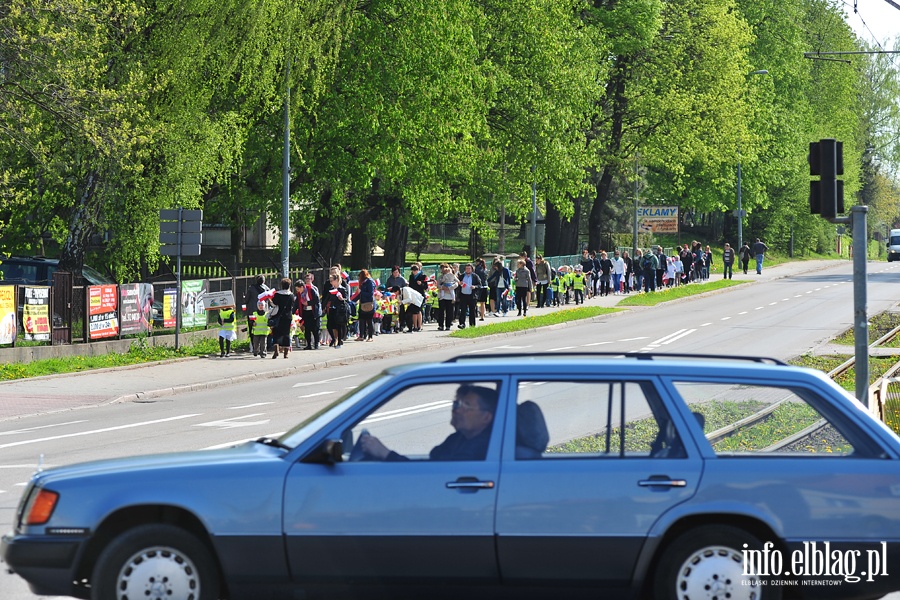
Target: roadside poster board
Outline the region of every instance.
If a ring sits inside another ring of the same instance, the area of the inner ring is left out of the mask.
[[[8,345],[15,343],[17,332],[16,307],[16,285],[0,285],[0,345]]]
[[[136,283],[134,284],[123,284],[119,286],[121,323],[120,330],[122,334],[148,333],[151,327],[153,295],[153,285],[148,283]]]
[[[177,288],[164,288],[163,305],[163,326],[166,328],[174,328],[176,325],[176,317],[177,313],[176,309],[177,295]]]
[[[88,290],[89,300],[89,339],[93,340],[117,336],[119,332],[119,325],[117,316],[118,300],[117,285],[100,285],[98,286],[89,286]]]
[[[637,209],[637,218],[640,230],[645,232],[660,233],[678,233],[678,206],[645,206]]]
[[[24,291],[24,300],[22,320],[24,339],[30,341],[51,341],[51,331],[49,311],[50,297],[50,286],[25,286]]]
[[[182,282],[182,327],[205,327],[207,323],[207,315],[204,309],[203,300],[207,292],[208,286],[206,280],[187,280]]]
[[[227,291],[213,292],[207,292],[202,300],[205,311],[216,310],[227,307],[235,307],[235,301],[231,290],[225,290]]]

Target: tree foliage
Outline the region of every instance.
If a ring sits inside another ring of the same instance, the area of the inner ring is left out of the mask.
[[[638,172],[651,203],[677,204],[683,212],[723,215],[723,238],[734,242],[736,165],[741,163],[746,236],[763,237],[779,248],[793,233],[804,250],[828,249],[834,227],[808,212],[807,143],[827,136],[843,140],[846,203],[867,202],[880,227],[898,220],[896,181],[900,159],[900,69],[883,54],[847,63],[804,59],[803,52],[862,49],[833,0],[761,3],[750,0],[464,0],[271,1],[212,0],[8,0],[0,10],[0,250],[35,252],[48,240],[58,247],[63,263],[76,270],[89,252],[123,280],[157,264],[158,209],[180,206],[204,208],[206,219],[228,226],[237,252],[245,229],[261,217],[280,223],[283,109],[289,88],[292,141],[291,225],[300,250],[330,261],[342,257],[351,231],[356,255],[364,263],[377,242],[395,262],[403,259],[408,237],[425,238],[424,224],[464,216],[477,230],[504,212],[519,220],[530,214],[532,186],[551,226],[547,247],[573,248],[580,228],[595,249],[610,234],[630,229],[633,180]]]

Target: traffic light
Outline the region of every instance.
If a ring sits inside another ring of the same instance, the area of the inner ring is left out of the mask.
[[[827,219],[833,219],[840,213],[844,213],[843,188],[843,181],[837,179],[837,175],[843,175],[842,142],[831,139],[823,139],[818,142],[811,142],[808,160],[810,167],[810,176],[820,176],[820,181],[811,181],[809,198],[810,210],[812,214],[819,214]]]

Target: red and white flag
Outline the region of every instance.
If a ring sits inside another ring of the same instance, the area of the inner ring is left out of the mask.
[[[275,288],[271,288],[258,295],[258,300],[261,302],[265,302],[271,300],[274,296],[276,292]]]

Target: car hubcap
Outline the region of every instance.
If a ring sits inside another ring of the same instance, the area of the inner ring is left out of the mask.
[[[117,582],[117,600],[198,600],[200,592],[200,580],[195,566],[189,558],[173,548],[167,547],[153,547],[142,550],[130,557],[121,570]]]
[[[743,557],[741,553],[731,548],[720,546],[712,546],[696,551],[684,562],[679,571],[676,583],[677,589],[677,598],[685,600],[758,600],[762,596],[759,576],[743,575]]]

